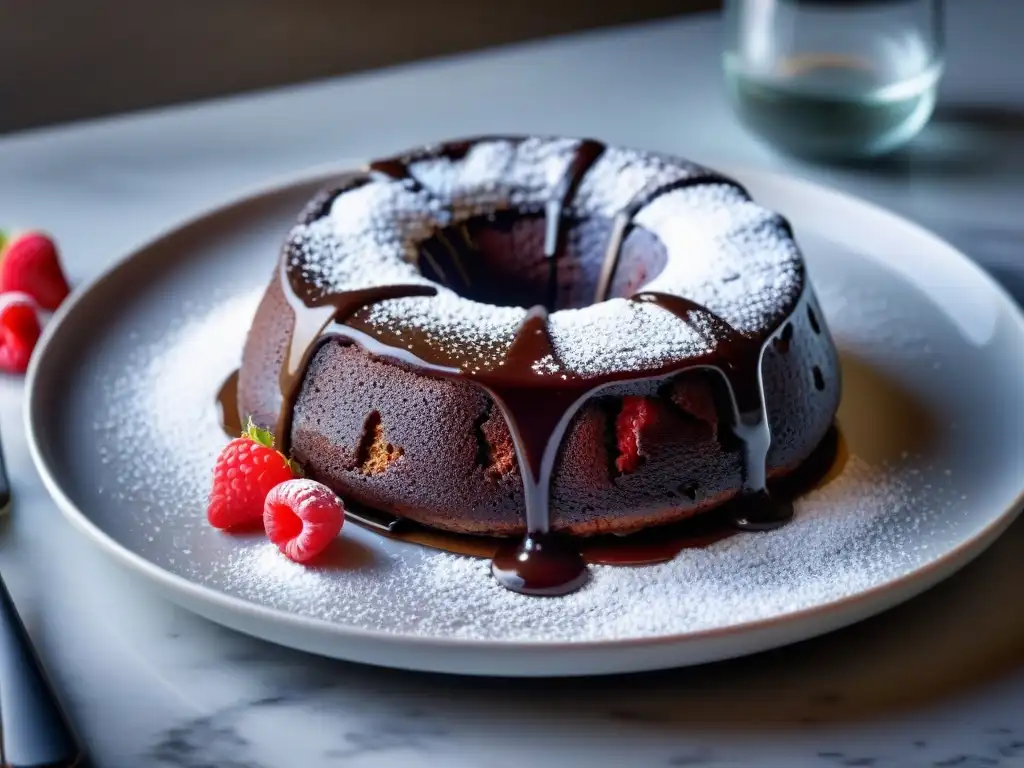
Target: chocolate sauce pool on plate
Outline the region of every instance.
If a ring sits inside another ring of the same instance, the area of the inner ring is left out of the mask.
[[[242,426],[237,392],[239,372],[236,368],[227,378],[220,387],[217,396],[217,402],[220,424],[225,434],[232,438],[238,437],[242,432]]]

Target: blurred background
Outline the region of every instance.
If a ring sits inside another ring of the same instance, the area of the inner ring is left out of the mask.
[[[633,0],[606,4],[589,0],[215,0],[0,0],[0,132],[280,85],[584,29],[718,8],[717,0]]]

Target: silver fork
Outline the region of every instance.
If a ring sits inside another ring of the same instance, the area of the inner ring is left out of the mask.
[[[66,715],[59,703],[6,586],[0,576],[0,761],[5,768],[85,768],[85,757]],[[7,511],[11,504],[10,486],[3,457],[0,449],[0,509]]]

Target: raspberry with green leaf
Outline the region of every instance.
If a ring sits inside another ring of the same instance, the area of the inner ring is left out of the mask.
[[[301,475],[298,466],[274,448],[274,438],[271,432],[256,426],[250,417],[242,435],[229,443],[221,452],[215,464],[212,490],[206,515],[211,525],[220,529],[232,529],[262,526],[264,503],[269,492],[276,486]]]

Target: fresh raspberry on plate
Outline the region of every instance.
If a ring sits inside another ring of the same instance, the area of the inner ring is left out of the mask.
[[[231,441],[221,452],[215,464],[213,485],[207,512],[208,521],[216,528],[225,529],[258,525],[262,519],[265,500],[271,489],[299,474],[297,466],[273,447],[274,443],[271,433],[256,426],[250,419],[243,435]]]
[[[344,519],[344,507],[339,497],[325,485],[309,479],[296,479],[284,482],[273,488],[266,498],[263,514],[264,527],[269,538],[287,557],[297,562],[307,562],[322,552],[335,538],[341,530]]]
[[[9,373],[24,373],[28,366],[30,358],[41,333],[41,327],[35,306],[29,300],[18,297],[11,300],[0,306],[0,370]]]
[[[16,236],[4,243],[0,263],[0,292],[20,292],[30,295],[41,308],[51,311],[57,309],[71,291],[61,265],[56,244],[45,234],[30,231]]]
[[[625,474],[634,472],[642,462],[639,452],[639,437],[642,430],[654,421],[656,412],[654,404],[647,398],[638,396],[625,396],[623,400],[622,407],[616,419],[616,436],[618,452],[615,463],[619,472]]]

